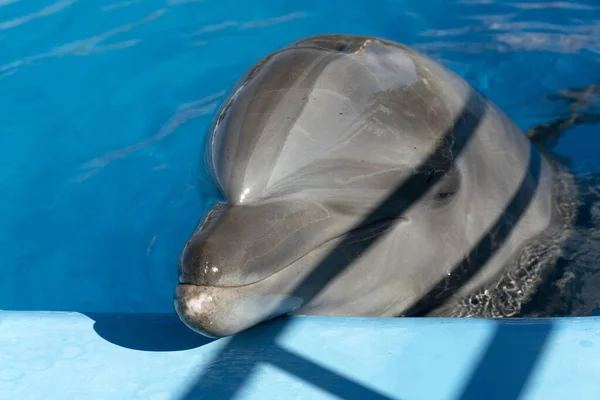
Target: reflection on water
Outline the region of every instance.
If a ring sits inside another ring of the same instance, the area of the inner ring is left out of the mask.
[[[222,97],[226,93],[222,91],[198,100],[180,105],[175,113],[159,130],[156,134],[142,141],[126,147],[114,150],[93,159],[83,165],[82,168],[89,171],[84,174],[74,179],[73,182],[80,182],[89,178],[101,168],[105,167],[110,162],[124,157],[129,153],[139,150],[165,138],[176,131],[178,127],[191,119],[210,114],[212,115],[216,110]]]
[[[62,57],[70,55],[77,56],[89,55],[106,51],[123,49],[137,44],[142,40],[138,38],[125,40],[114,44],[101,46],[102,42],[118,34],[129,31],[138,26],[150,22],[164,14],[166,10],[162,9],[153,12],[146,17],[138,21],[120,26],[95,36],[60,45],[45,53],[32,56],[0,66],[0,73],[8,75],[15,73],[21,68],[42,60],[55,57]]]
[[[591,125],[600,123],[600,85],[591,85],[581,88],[573,88],[561,90],[556,94],[549,96],[543,100],[555,102],[557,106],[553,114],[548,116],[549,121],[532,127],[526,133],[531,139],[541,144],[547,148],[556,148],[559,139],[570,129],[572,129],[577,125]],[[570,163],[570,161],[563,160]]]
[[[0,23],[0,31],[3,30],[13,28],[18,26],[32,21],[36,19],[46,17],[50,15],[61,11],[77,1],[78,0],[62,0],[60,1],[48,6],[46,6],[34,12],[11,19]],[[15,1],[10,1],[8,2],[0,3],[0,6],[9,4]]]
[[[532,317],[548,315],[565,316],[591,315],[596,309],[600,309],[600,243],[600,174],[595,167],[587,170],[580,170],[577,180],[581,203],[575,231],[565,247],[563,256],[559,259],[557,267],[535,297],[521,312],[521,316]],[[552,152],[554,157],[572,168],[575,160],[556,151],[562,138],[579,125],[591,126],[597,133],[600,122],[600,86],[592,84],[585,87],[564,89],[555,94],[548,96],[542,100],[554,103],[554,112],[547,116],[550,121],[531,127],[525,134],[535,143]]]
[[[595,173],[599,166],[600,5],[591,0],[555,2],[474,0],[445,1],[443,10],[435,0],[408,1],[386,0],[375,3],[363,0],[353,2],[308,0],[303,2],[208,0],[129,0],[100,3],[71,0],[45,1],[0,0],[0,149],[0,214],[7,229],[0,230],[0,309],[47,309],[51,310],[169,312],[179,252],[214,192],[211,187],[198,187],[199,159],[205,131],[225,92],[252,63],[269,52],[307,35],[335,32],[377,35],[410,44],[442,61],[473,84],[511,116],[521,128],[546,147],[551,147],[581,175],[581,184],[590,204],[595,204]],[[569,256],[577,260],[568,266],[599,265],[594,239],[589,233]],[[594,232],[597,205],[586,207],[586,232]],[[594,277],[578,284],[581,292],[591,291],[589,282],[600,279]],[[573,271],[563,267],[564,283]]]

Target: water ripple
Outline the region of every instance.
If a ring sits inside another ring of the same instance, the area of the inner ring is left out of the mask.
[[[74,179],[73,182],[81,182],[89,178],[112,161],[122,158],[129,154],[146,147],[165,138],[173,133],[183,124],[195,118],[213,113],[219,104],[219,100],[226,92],[222,91],[192,102],[182,104],[175,113],[161,128],[157,134],[145,140],[123,148],[112,151],[89,161],[83,165],[83,169],[89,169],[88,172]]]
[[[422,37],[439,38],[452,38],[453,41],[431,41],[424,43],[420,43],[416,46],[424,51],[437,51],[444,52],[449,50],[467,53],[476,53],[488,50],[500,52],[517,51],[546,51],[567,54],[587,50],[597,54],[600,47],[600,20],[584,21],[569,20],[563,23],[539,21],[511,21],[519,16],[519,14],[505,14],[495,15],[478,15],[465,17],[469,19],[479,21],[476,25],[466,25],[449,29],[428,29],[418,34]],[[537,3],[525,3],[520,5],[527,9],[542,6]],[[567,7],[566,3],[548,3],[552,8]],[[572,3],[570,8],[576,10],[587,10],[587,6],[577,7]],[[473,34],[481,35],[483,40],[473,41]]]
[[[534,2],[530,3],[505,3],[505,5],[520,9],[532,10],[543,9],[560,9],[583,10],[598,10],[598,7],[576,3],[566,2]]]
[[[0,7],[15,3],[21,0],[0,0]]]
[[[111,11],[122,8],[141,3],[144,0],[127,0],[129,1],[125,1],[117,3],[112,4],[102,7],[102,11],[106,12]]]
[[[587,35],[575,34],[560,34],[538,33],[526,33],[522,34],[499,34],[494,38],[499,42],[509,45],[512,51],[527,51],[542,50],[560,53],[576,53],[585,49],[596,51],[596,45],[599,43],[598,38],[594,38]]]
[[[73,56],[78,56],[94,54],[131,47],[139,43],[142,39],[131,39],[109,45],[99,46],[102,42],[121,33],[129,31],[136,27],[150,22],[165,14],[166,9],[159,9],[141,20],[120,26],[95,36],[65,44],[54,48],[48,52],[33,56],[28,57],[0,66],[0,78],[4,78],[18,72],[19,68],[31,65],[42,60],[70,55]]]
[[[174,5],[192,3],[197,3],[205,1],[203,0],[167,0],[167,4],[170,5]]]
[[[5,30],[13,28],[21,25],[36,19],[48,16],[56,13],[68,7],[78,0],[63,0],[54,4],[47,6],[36,12],[12,19],[4,22],[0,22],[0,30]],[[12,0],[8,0],[8,2],[0,3],[0,6],[16,2]]]
[[[245,22],[241,22],[233,20],[227,20],[216,24],[212,24],[204,26],[192,34],[193,36],[220,31],[229,28],[234,28],[236,27],[240,30],[244,30],[254,28],[265,27],[274,25],[305,17],[309,14],[305,12],[294,12],[291,13],[272,18]]]

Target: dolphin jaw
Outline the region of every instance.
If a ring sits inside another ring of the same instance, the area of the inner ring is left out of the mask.
[[[269,293],[260,293],[261,288],[255,289],[259,284],[253,284],[242,287],[223,287],[203,286],[181,283],[176,287],[174,303],[175,311],[183,323],[195,332],[210,338],[218,338],[234,335],[268,320],[278,317],[293,311],[302,306],[303,301],[299,298],[283,294]]]

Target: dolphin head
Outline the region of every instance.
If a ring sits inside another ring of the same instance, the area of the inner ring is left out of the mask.
[[[181,319],[192,329],[209,337],[229,336],[268,319],[287,313],[334,315],[390,316],[401,315],[451,270],[485,231],[526,174],[529,148],[521,132],[459,77],[433,61],[401,45],[376,38],[347,35],[323,35],[305,39],[265,57],[241,78],[217,115],[208,135],[206,163],[223,198],[206,215],[182,252],[174,306]],[[524,237],[545,227],[546,219],[521,230]],[[530,212],[545,216],[551,204],[544,200]],[[508,250],[494,261],[499,265],[511,254]],[[495,154],[482,150],[491,146],[504,149]]]

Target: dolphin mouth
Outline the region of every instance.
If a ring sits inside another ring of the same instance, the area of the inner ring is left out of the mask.
[[[181,321],[192,330],[206,337],[217,338],[234,335],[261,323],[286,314],[295,310],[303,305],[302,299],[277,290],[272,291],[270,286],[261,282],[239,287],[226,287],[204,286],[180,283],[176,286],[174,302],[174,308]]]
[[[300,260],[316,251],[323,250],[327,253],[332,248],[353,244],[363,240],[368,240],[389,230],[395,222],[408,222],[406,217],[383,218],[358,227],[328,240],[284,267],[258,281],[242,285],[228,286],[199,285],[192,282],[179,282],[175,289],[174,308],[182,322],[194,331],[208,337],[215,338],[233,335],[266,321],[298,310],[311,300],[296,294],[304,279],[312,273],[315,268],[302,268]]]
[[[354,228],[335,236],[329,238],[310,250],[299,255],[286,265],[263,277],[254,281],[238,285],[204,284],[189,280],[182,279],[181,274],[177,282],[182,285],[189,285],[206,287],[225,288],[239,288],[246,287],[260,283],[280,273],[312,253],[324,247],[330,246],[333,242],[341,242],[337,245],[348,245],[385,233],[395,223],[405,223],[410,220],[403,216],[380,218],[360,225]]]

